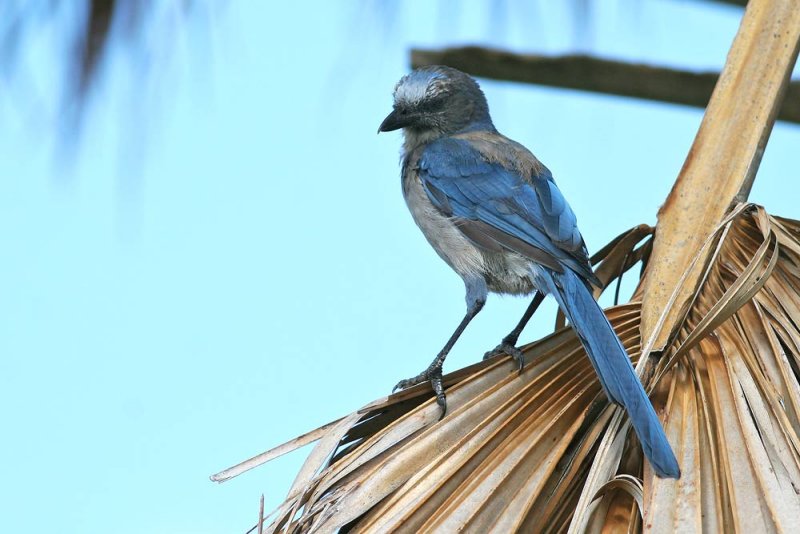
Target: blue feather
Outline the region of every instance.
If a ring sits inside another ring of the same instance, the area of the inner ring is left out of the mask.
[[[588,262],[588,254],[577,226],[577,219],[553,180],[549,171],[541,165],[542,173],[527,179],[514,170],[491,161],[467,140],[449,137],[430,142],[423,151],[418,164],[418,175],[432,203],[447,215],[488,224],[497,229],[540,250],[553,258],[553,262],[563,264],[578,272],[588,281],[597,282]]]
[[[638,378],[625,350],[603,312],[582,281],[570,270],[558,274],[543,268],[538,270],[538,281],[544,285],[543,290],[554,296],[578,335],[596,371],[604,390],[609,398],[626,409],[644,452],[659,477],[680,478],[680,469],[660,422]]]

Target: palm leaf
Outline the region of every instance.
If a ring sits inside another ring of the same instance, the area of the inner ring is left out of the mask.
[[[800,222],[768,216],[761,206],[743,205],[715,233],[720,237],[684,324],[662,358],[641,361],[639,291],[630,303],[608,309],[609,318],[632,357],[649,376],[644,378],[684,471],[679,481],[657,479],[647,464],[621,410],[608,403],[580,344],[570,327],[524,348],[526,367],[520,376],[506,356],[482,362],[447,376],[450,413],[442,421],[428,386],[422,385],[368,405],[333,425],[308,459],[284,504],[274,514],[265,532],[330,532],[345,526],[352,532],[474,531],[478,532],[639,530],[643,524],[652,530],[679,531],[686,529],[778,531],[800,517],[800,327]],[[604,251],[598,272],[607,272],[649,249],[651,237],[641,226],[622,235]]]

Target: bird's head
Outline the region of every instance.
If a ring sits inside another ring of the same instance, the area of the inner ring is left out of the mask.
[[[477,82],[465,73],[446,66],[426,66],[413,71],[402,78],[395,87],[393,110],[380,125],[378,132],[386,132],[403,128],[407,141],[411,138],[421,142],[456,133],[469,128],[493,129],[486,99]]]

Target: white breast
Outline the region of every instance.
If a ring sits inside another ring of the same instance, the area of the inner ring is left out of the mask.
[[[484,271],[484,258],[480,251],[468,240],[462,234],[451,220],[440,213],[433,205],[426,194],[414,169],[408,168],[403,177],[403,190],[406,202],[414,220],[432,246],[443,260],[463,277],[481,275]]]

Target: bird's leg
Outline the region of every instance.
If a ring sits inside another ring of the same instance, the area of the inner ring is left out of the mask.
[[[516,327],[506,336],[502,340],[498,346],[485,354],[484,359],[490,358],[500,354],[508,354],[518,363],[519,372],[522,372],[524,365],[524,358],[522,353],[516,346],[519,336],[543,300],[545,295],[542,291],[537,291],[532,300]]]
[[[446,398],[442,382],[442,370],[443,364],[449,352],[472,319],[478,314],[485,304],[487,293],[486,283],[482,279],[465,281],[467,292],[467,312],[443,348],[425,371],[414,377],[402,380],[394,387],[393,391],[407,388],[424,382],[429,381],[436,396],[437,402],[442,411],[441,417],[443,418],[446,412]]]

